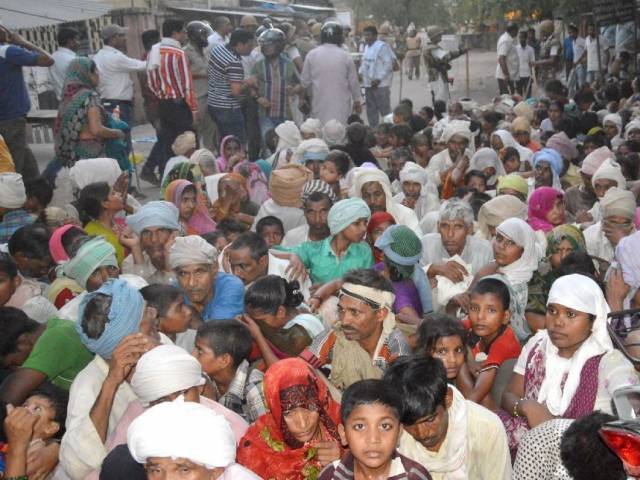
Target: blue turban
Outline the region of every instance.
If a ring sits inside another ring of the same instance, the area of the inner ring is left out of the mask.
[[[140,235],[143,230],[150,227],[165,228],[172,230],[180,230],[179,217],[179,212],[177,208],[173,203],[164,201],[151,201],[143,206],[137,213],[126,217],[127,224],[136,234]]]
[[[419,294],[424,313],[428,313],[433,310],[432,301],[432,293],[430,285],[426,275],[424,271],[419,264],[422,252],[422,248],[421,241],[411,229],[403,225],[392,225],[385,229],[383,233],[375,242],[375,246],[383,252],[385,257],[392,262],[404,267],[413,267],[412,279]],[[404,255],[397,252],[404,252]]]
[[[548,163],[557,176],[560,176],[564,167],[564,164],[562,158],[559,153],[555,150],[550,148],[543,148],[534,154],[533,159],[533,164],[534,168],[540,161],[544,161]]]
[[[328,224],[330,231],[332,237],[342,231],[354,222],[362,218],[370,219],[371,212],[366,202],[359,198],[349,198],[335,203],[331,208],[328,214]]]
[[[82,300],[79,307],[76,328],[82,342],[89,350],[106,360],[110,359],[113,351],[124,337],[139,331],[144,305],[144,301],[142,295],[124,280],[114,279],[103,284],[97,291],[87,294]],[[111,304],[105,329],[100,337],[96,339],[88,338],[82,326],[82,322],[86,306],[98,294],[103,294],[111,297]]]

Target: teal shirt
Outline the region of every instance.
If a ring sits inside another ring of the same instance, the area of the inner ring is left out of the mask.
[[[355,243],[350,245],[341,258],[337,258],[331,247],[332,236],[318,242],[306,241],[290,250],[298,255],[309,273],[313,284],[322,284],[340,278],[346,273],[352,270],[364,268],[372,268],[374,263],[370,246],[364,242]]]

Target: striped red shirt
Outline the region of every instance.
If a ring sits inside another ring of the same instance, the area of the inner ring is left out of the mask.
[[[184,51],[180,48],[164,44],[160,44],[160,64],[158,68],[151,69],[147,71],[147,83],[149,88],[158,99],[162,100],[183,98],[193,112],[198,110],[198,105],[195,96],[191,71]]]

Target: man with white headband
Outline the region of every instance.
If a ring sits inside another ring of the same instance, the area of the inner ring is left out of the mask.
[[[201,405],[177,400],[173,402],[166,402],[151,408],[139,417],[131,424],[127,436],[127,443],[129,450],[136,461],[145,464],[148,479],[185,478],[192,480],[236,479],[249,480],[260,479],[254,473],[235,463],[236,451],[235,439],[227,420]]]
[[[193,235],[189,236],[176,238],[170,250],[170,268],[175,272],[178,283],[185,293],[185,301],[199,311],[204,321],[234,318],[244,312],[244,286],[241,280],[236,276],[222,272],[218,272],[217,265],[218,251],[200,236]]]
[[[410,354],[406,336],[396,328],[396,322],[392,307],[395,299],[392,283],[374,270],[362,269],[352,271],[344,276],[342,286],[339,293],[338,312],[339,318],[337,324],[316,336],[311,345],[299,355],[315,368],[331,364],[331,374],[329,379],[333,385],[342,390],[359,380],[381,378],[389,364],[399,357]]]

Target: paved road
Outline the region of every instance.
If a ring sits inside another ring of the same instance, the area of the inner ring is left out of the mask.
[[[471,74],[470,89],[471,97],[481,105],[488,104],[497,93],[497,85],[494,77],[495,71],[495,52],[474,50],[469,53],[469,69]],[[409,81],[405,74],[402,83],[402,94],[400,90],[400,74],[396,71],[392,87],[392,105],[396,105],[400,98],[409,97],[413,102],[416,110],[426,105],[431,105],[431,95],[423,68],[422,78]],[[451,90],[452,101],[466,96],[465,85],[465,57],[463,56],[453,62],[449,75],[455,79]],[[150,151],[153,143],[150,139],[156,134],[150,124],[136,126],[133,130],[134,150],[146,157]],[[32,144],[31,147],[42,171],[53,156],[53,144]],[[145,182],[141,182],[142,189],[149,199],[157,198],[158,189]],[[366,119],[366,113],[361,116]]]

